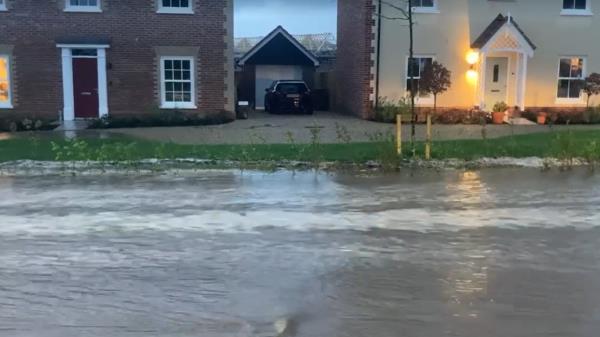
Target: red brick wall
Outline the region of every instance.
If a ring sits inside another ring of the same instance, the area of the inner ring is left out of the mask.
[[[371,117],[373,102],[369,99],[372,92],[371,83],[372,78],[371,69],[373,65],[372,58],[374,31],[374,7],[371,0],[338,0],[338,33],[337,41],[338,45],[336,65],[337,91],[337,107],[339,111],[367,118]]]
[[[227,73],[225,63],[227,59],[225,37],[227,33],[225,26],[225,8],[228,0],[195,0],[195,15],[156,14],[156,0],[102,0],[103,13],[67,13],[63,11],[65,0],[8,0],[9,11],[0,13],[0,45],[13,46],[13,112],[24,116],[57,117],[63,108],[61,51],[56,46],[56,39],[73,38],[107,38],[111,40],[110,47],[107,51],[108,102],[110,115],[149,113],[156,110],[159,104],[158,91],[158,62],[154,47],[159,46],[198,47],[196,84],[198,113],[215,113],[223,110],[227,101],[225,94]]]

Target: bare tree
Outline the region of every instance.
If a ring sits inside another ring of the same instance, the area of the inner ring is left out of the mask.
[[[387,20],[399,20],[406,21],[409,29],[409,58],[408,62],[410,70],[415,61],[414,54],[414,35],[413,4],[413,0],[379,0],[379,8],[385,6],[392,9],[394,13],[393,15],[383,14],[383,11],[379,10],[379,18]],[[413,72],[409,71],[410,95],[411,123],[411,142],[413,157],[415,154],[416,127],[417,115],[415,105],[415,100],[417,92],[416,87],[416,83]]]

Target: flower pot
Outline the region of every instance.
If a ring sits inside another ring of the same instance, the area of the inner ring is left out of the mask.
[[[493,112],[492,114],[492,118],[493,124],[503,124],[504,122],[505,112]]]
[[[537,124],[541,125],[545,125],[546,123],[547,116],[545,115],[538,115],[537,118]]]

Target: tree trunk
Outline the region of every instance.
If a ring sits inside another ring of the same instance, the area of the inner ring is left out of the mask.
[[[592,95],[587,94],[589,95],[587,95],[586,108],[589,108],[589,104],[591,96]]]
[[[409,35],[410,48],[409,49],[409,68],[410,76],[409,80],[411,85],[410,97],[411,105],[410,103],[411,113],[411,143],[413,155],[417,154],[415,152],[416,128],[417,116],[415,106],[415,85],[414,74],[410,71],[412,66],[414,62],[414,51],[413,28],[413,23],[412,0],[408,0],[408,13]]]

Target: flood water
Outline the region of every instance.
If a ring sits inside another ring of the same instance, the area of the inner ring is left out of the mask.
[[[598,336],[600,329],[600,174],[581,172],[544,172],[522,169],[497,169],[493,170],[405,173],[393,175],[360,176],[281,172],[273,173],[214,171],[191,177],[34,177],[0,178],[0,337],[163,336],[275,336],[285,328],[283,336],[344,336],[353,337],[424,336],[498,337],[533,336]]]

